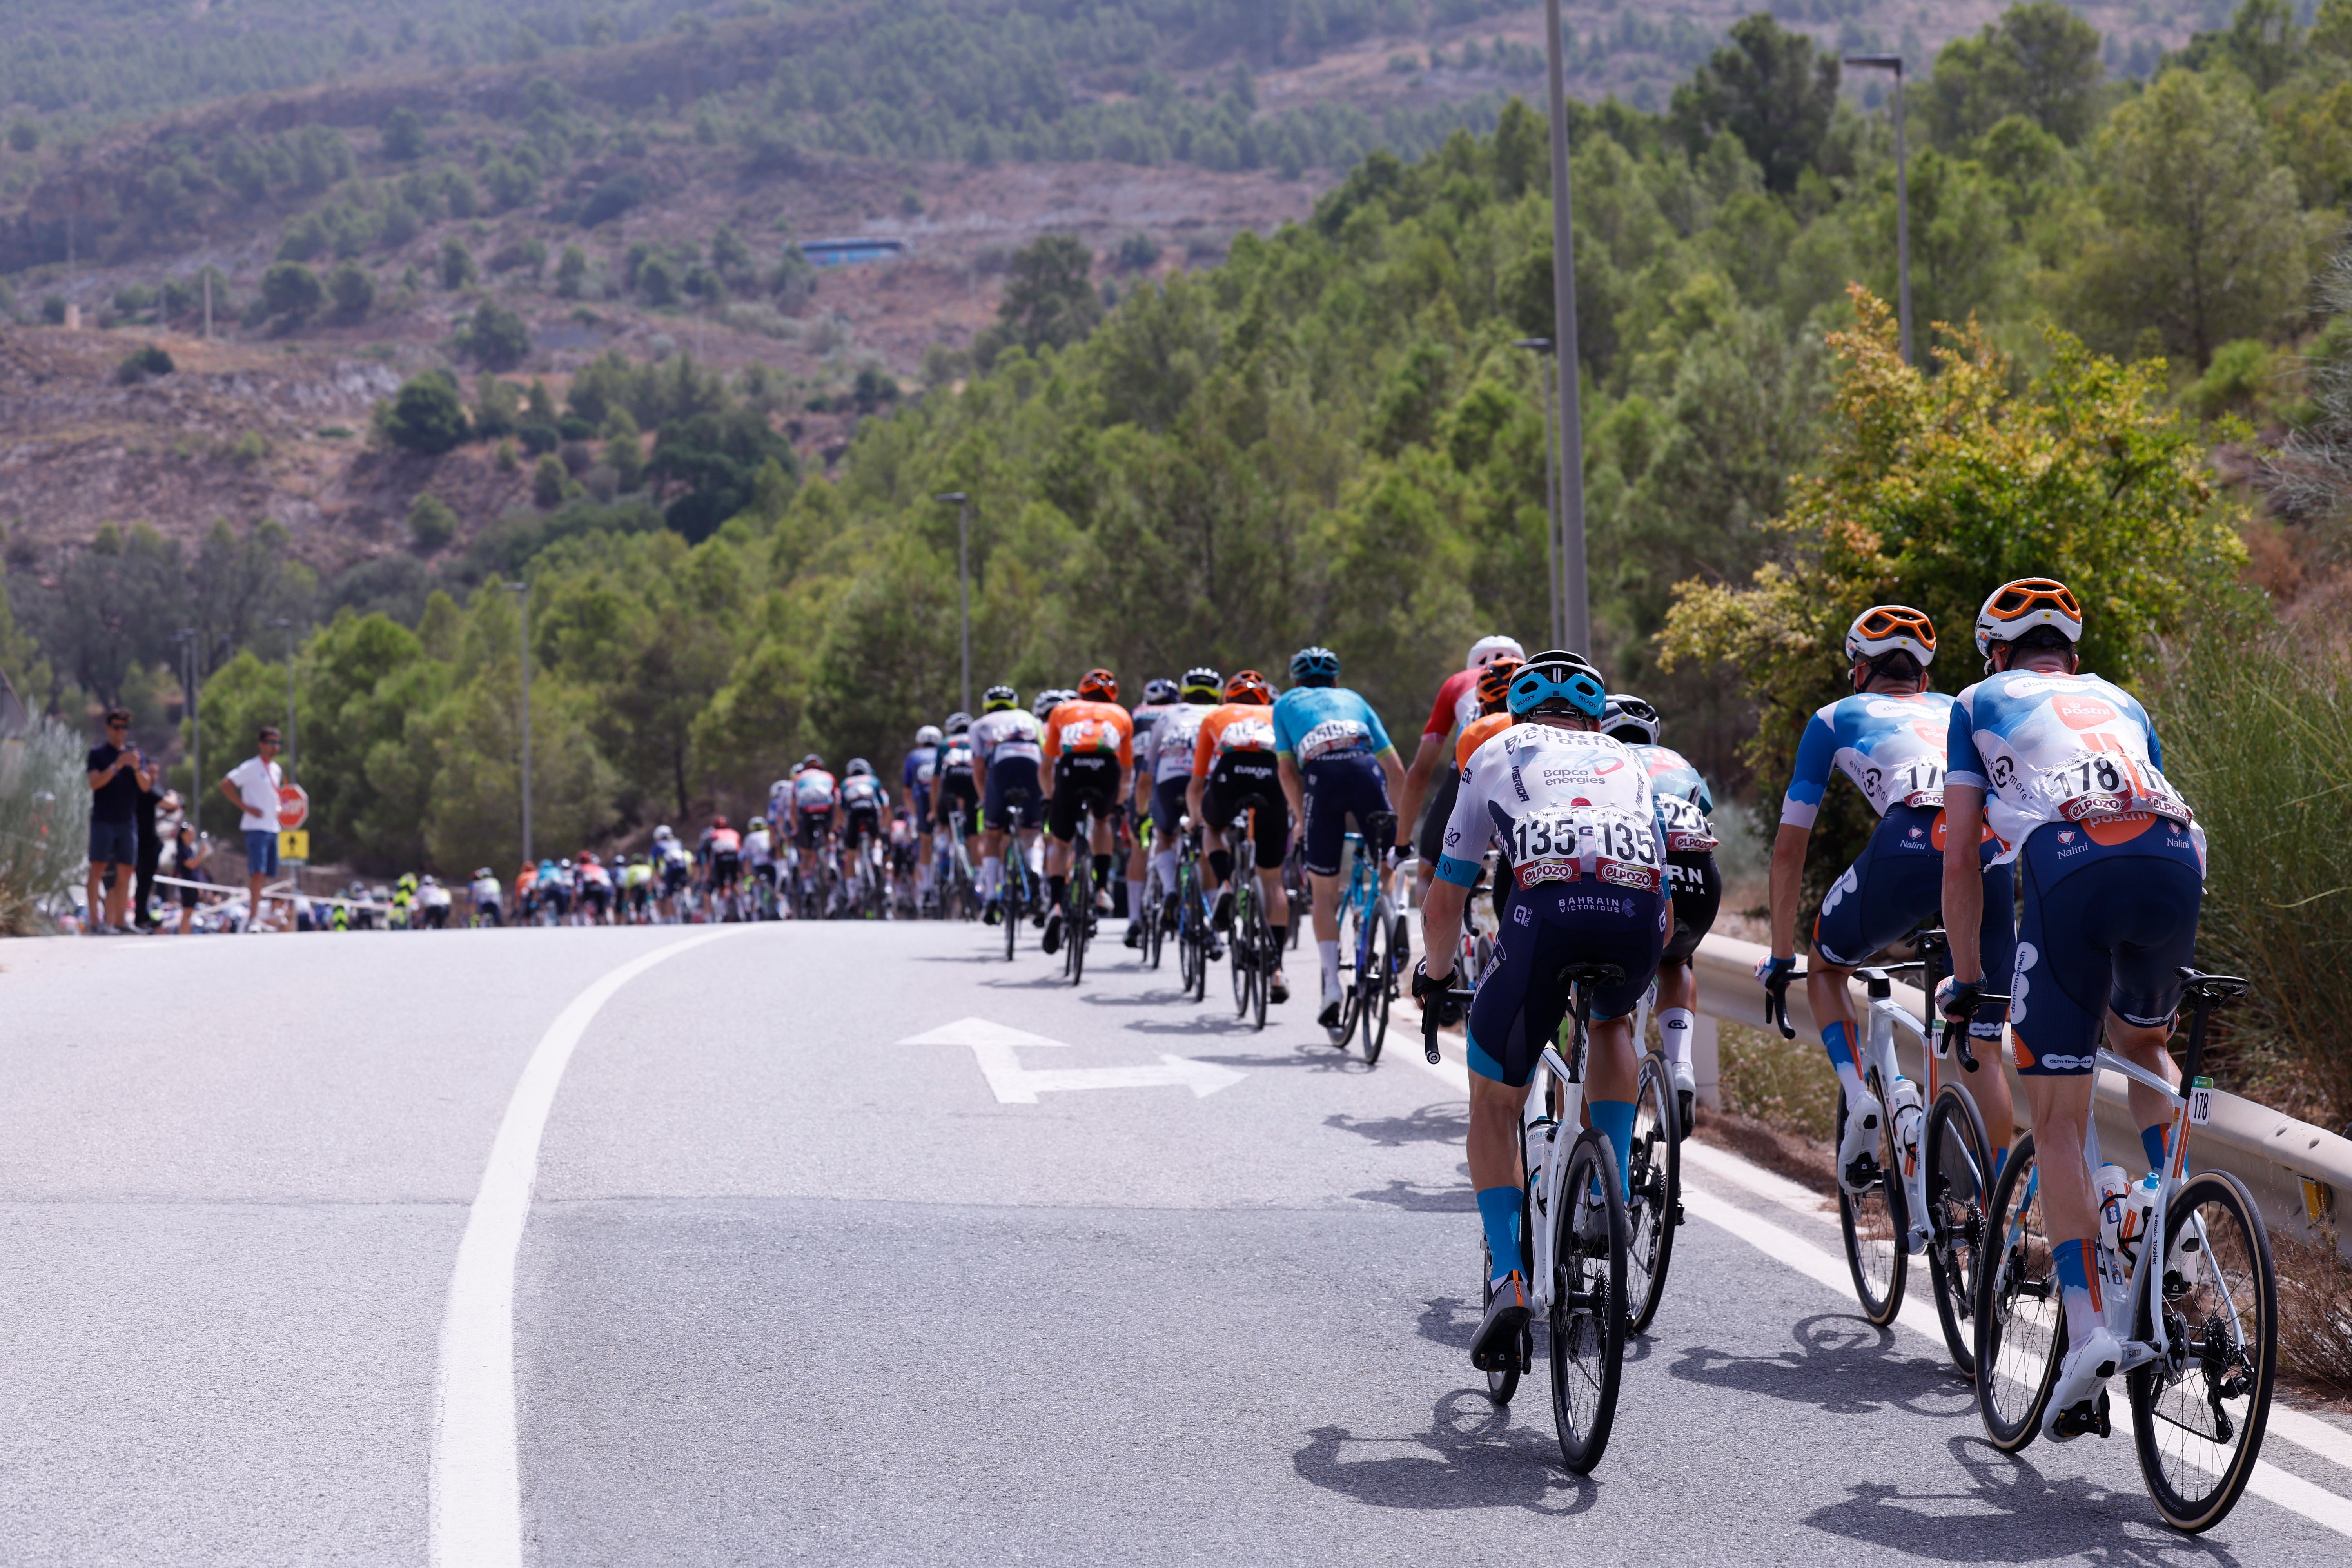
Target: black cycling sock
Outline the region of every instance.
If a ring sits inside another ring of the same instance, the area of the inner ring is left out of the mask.
[[[1049,877],[1049,896],[1051,904],[1057,906],[1064,902],[1066,895],[1068,879],[1065,876]]]
[[[1278,951],[1284,947],[1286,942],[1287,930],[1286,924],[1270,924],[1268,928],[1274,947]]]
[[[1207,860],[1212,873],[1221,884],[1231,878],[1234,863],[1232,854],[1223,848],[1208,852]]]
[[[1092,858],[1095,880],[1097,886],[1108,886],[1113,857],[1108,854],[1095,854]]]

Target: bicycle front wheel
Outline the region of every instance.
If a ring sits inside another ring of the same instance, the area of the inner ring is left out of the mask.
[[[1069,909],[1066,919],[1066,967],[1069,977],[1074,986],[1082,980],[1087,935],[1094,913],[1094,892],[1092,884],[1090,861],[1082,856],[1068,884]]]
[[[1250,1005],[1254,1029],[1264,1029],[1274,974],[1279,964],[1279,954],[1275,945],[1263,904],[1257,898],[1252,898],[1249,908],[1249,946],[1252,955],[1252,991]]]
[[[1395,931],[1387,900],[1378,900],[1368,915],[1363,963],[1356,977],[1359,1021],[1367,1065],[1376,1064],[1380,1058],[1391,1016],[1394,975],[1397,971]]]
[[[1025,915],[1024,902],[1021,897],[1020,884],[1008,861],[1005,877],[1000,888],[999,900],[1003,930],[1005,957],[1009,963],[1014,958],[1019,927]]]
[[[1140,914],[1143,921],[1142,955],[1145,967],[1156,972],[1160,964],[1163,931],[1161,917],[1164,904],[1164,892],[1155,869],[1147,879],[1144,895],[1145,902]]]
[[[1993,1188],[1979,1257],[1974,1309],[1975,1380],[1980,1415],[1990,1441],[2004,1452],[2018,1452],[2034,1440],[2059,1369],[2064,1343],[2064,1319],[2039,1182],[2033,1138],[2028,1133],[2010,1154]]]
[[[1845,1253],[1860,1302],[1868,1321],[1881,1327],[1893,1321],[1901,1307],[1907,1266],[1907,1238],[1901,1196],[1901,1172],[1888,1089],[1874,1069],[1867,1075],[1866,1085],[1882,1108],[1876,1175],[1862,1194],[1849,1194],[1840,1182],[1839,1210]],[[1835,1124],[1841,1148],[1848,1112],[1844,1094],[1841,1091]]]
[[[1628,1237],[1627,1290],[1627,1332],[1639,1334],[1651,1324],[1663,1297],[1680,1210],[1678,1107],[1664,1058],[1654,1051],[1643,1055],[1638,1075],[1626,1206]]]
[[[1927,1257],[1939,1320],[1955,1368],[1966,1376],[1975,1373],[1973,1315],[1978,1256],[1990,1186],[1995,1175],[1990,1142],[1972,1098],[1956,1085],[1943,1088],[1928,1117],[1924,1136],[1926,1221],[1929,1233]]]
[[[1602,1135],[1587,1129],[1572,1147],[1557,1205],[1553,1273],[1548,1322],[1555,1420],[1564,1465],[1573,1473],[1589,1474],[1603,1456],[1613,1421],[1621,1381],[1625,1325],[1627,1236],[1625,1209],[1613,1152]]]
[[[1251,985],[1255,970],[1255,955],[1252,949],[1249,910],[1255,889],[1236,887],[1234,891],[1234,901],[1228,940],[1230,973],[1237,1017],[1246,1016],[1249,1011]]]
[[[2166,1522],[2187,1532],[2202,1532],[2227,1518],[2248,1484],[2265,1435],[2274,1375],[2277,1301],[2275,1274],[2263,1221],[2242,1184],[2228,1173],[2207,1171],[2186,1180],[2170,1203],[2157,1292],[2142,1292],[2137,1336],[2153,1338],[2149,1295],[2158,1292],[2169,1355],[2133,1371],[2126,1379],[2139,1465],[2151,1495]]]

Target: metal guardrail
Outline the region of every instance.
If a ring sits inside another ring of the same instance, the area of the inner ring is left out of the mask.
[[[2272,1230],[2335,1248],[2352,1258],[2352,1234],[2341,1225],[2339,1206],[2352,1201],[2352,1141],[2232,1094],[2216,1093],[2210,1121],[2196,1133],[2191,1163],[2231,1171],[2251,1189]],[[1763,946],[1718,935],[1704,939],[1694,959],[1702,1018],[1764,1028],[1764,995],[1753,971],[1769,952]],[[2137,1150],[2137,1130],[2129,1114],[2121,1074],[2102,1073],[2095,1111],[2102,1148]],[[1788,988],[1789,1014],[1801,1039],[1818,1047],[1819,1034],[1801,982]],[[1694,1061],[1703,1097],[1717,1086],[1715,1030],[1703,1027]],[[1895,985],[1895,1001],[1924,1016],[1926,1000],[1917,986]],[[1907,1072],[1921,1072],[1917,1045],[1898,1030],[1898,1048]],[[1857,1017],[1866,1006],[1858,985],[1853,990]],[[2021,1090],[2013,1097],[2021,1115],[2025,1103]],[[2003,1064],[2015,1087],[2015,1068]]]

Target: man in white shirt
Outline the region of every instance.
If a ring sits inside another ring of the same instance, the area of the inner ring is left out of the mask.
[[[245,761],[220,781],[220,789],[239,806],[247,862],[249,897],[247,931],[259,931],[263,886],[278,873],[279,790],[283,778],[281,767],[275,760],[280,746],[279,731],[274,727],[264,727],[257,734],[257,754]]]

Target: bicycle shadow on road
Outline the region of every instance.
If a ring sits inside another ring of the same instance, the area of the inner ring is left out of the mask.
[[[1790,1330],[1796,1348],[1775,1355],[1748,1356],[1697,1345],[1685,1349],[1667,1370],[1673,1377],[1725,1391],[1761,1394],[1843,1415],[1871,1413],[1893,1405],[1920,1415],[1950,1418],[1975,1411],[1973,1386],[1937,1357],[1905,1355],[1893,1350],[1895,1334],[1850,1313],[1820,1313],[1799,1321]]]
[[[1086,994],[1081,999],[1093,1005],[1124,1007],[1163,1006],[1190,1002],[1189,994],[1180,988],[1173,990],[1159,990],[1129,994],[1093,992]],[[1122,971],[1111,970],[1107,973],[1118,973]]]
[[[1549,1426],[1514,1426],[1509,1408],[1494,1406],[1483,1390],[1461,1389],[1437,1401],[1429,1431],[1405,1436],[1359,1436],[1345,1427],[1326,1425],[1310,1430],[1309,1442],[1294,1453],[1294,1469],[1303,1480],[1370,1506],[1417,1510],[1490,1510],[1503,1506],[1560,1518],[1582,1513],[1599,1499],[1599,1484],[1561,1469],[1558,1439]],[[1347,1446],[1372,1450],[1368,1458],[1349,1459],[1342,1454]]]
[[[1381,1147],[1398,1147],[1432,1142],[1461,1145],[1466,1138],[1469,1120],[1467,1101],[1453,1101],[1425,1106],[1403,1117],[1359,1118],[1341,1112],[1326,1117],[1323,1124],[1328,1128],[1354,1133]]]
[[[1212,1011],[1198,1014],[1181,1022],[1145,1019],[1131,1020],[1123,1025],[1126,1029],[1149,1035],[1195,1037],[1255,1037],[1265,1034],[1248,1020]],[[1284,1058],[1273,1058],[1268,1065]]]
[[[1450,1184],[1440,1189],[1391,1177],[1384,1189],[1367,1189],[1349,1194],[1357,1200],[1382,1204],[1410,1213],[1477,1213],[1475,1191],[1465,1184]]]
[[[1874,1480],[1852,1483],[1848,1500],[1817,1510],[1803,1520],[1811,1528],[1866,1544],[1873,1556],[1903,1552],[1927,1560],[1957,1563],[2022,1563],[2082,1557],[2108,1568],[2180,1568],[2187,1561],[2234,1565],[2237,1556],[2207,1537],[2188,1536],[2167,1529],[2150,1516],[2143,1492],[2114,1489],[2076,1476],[2053,1482],[2021,1455],[2003,1455],[1980,1436],[1959,1436],[1947,1445],[1966,1477],[1946,1489],[1916,1484],[1908,1489]],[[1953,1529],[1957,1516],[1966,1519],[1965,1530]]]

